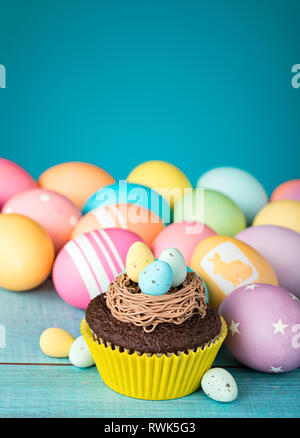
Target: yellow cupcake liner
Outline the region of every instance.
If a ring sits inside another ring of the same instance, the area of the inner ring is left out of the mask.
[[[225,321],[221,316],[222,324],[221,333],[216,339],[202,347],[192,350],[170,354],[152,354],[128,351],[95,338],[87,322],[83,319],[80,327],[81,332],[87,343],[102,379],[108,387],[119,393],[130,397],[147,400],[163,400],[179,398],[190,394],[199,388],[202,376],[211,366],[227,334],[227,327]]]

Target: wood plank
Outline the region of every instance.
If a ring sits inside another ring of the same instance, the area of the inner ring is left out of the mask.
[[[230,370],[238,383],[239,395],[236,401],[228,404],[216,402],[210,399],[200,390],[191,395],[180,399],[167,401],[146,401],[133,399],[120,395],[106,387],[102,381],[95,367],[84,370],[78,369],[72,366],[64,366],[0,365],[0,418],[15,417],[69,417],[103,417],[122,418],[126,417],[145,418],[149,417],[160,418],[168,417],[173,418],[220,418],[260,417],[287,418],[300,416],[299,398],[300,392],[300,369],[286,374],[271,375],[260,373],[244,368],[234,368]]]
[[[84,315],[84,311],[71,306],[61,299],[55,290],[52,282],[50,279],[36,290],[24,292],[13,292],[0,289],[1,304],[0,307],[0,324],[5,326],[6,334],[6,348],[0,348],[0,363],[50,363],[48,364],[58,363],[62,364],[69,363],[68,358],[62,359],[57,359],[46,356],[42,353],[39,347],[39,338],[42,331],[49,327],[59,327],[69,331],[72,335],[76,337],[80,335],[80,323]],[[240,366],[226,349],[222,347],[220,352],[216,359],[215,364],[221,366]]]

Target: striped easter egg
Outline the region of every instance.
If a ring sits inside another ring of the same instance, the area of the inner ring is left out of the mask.
[[[83,234],[68,242],[59,253],[54,263],[52,275],[55,288],[61,298],[73,306],[85,309],[92,298],[102,293],[107,291],[108,285],[113,281],[116,276],[125,271],[126,259],[127,253],[130,247],[134,242],[143,240],[138,235],[130,231],[119,228],[110,228],[93,231]]]
[[[77,224],[72,233],[72,237],[74,238],[82,234],[93,230],[113,227],[125,229],[132,231],[141,237],[149,247],[150,246],[155,237],[165,228],[165,225],[160,217],[153,212],[143,207],[136,204],[116,204],[114,205],[101,206],[91,211],[82,217]]]

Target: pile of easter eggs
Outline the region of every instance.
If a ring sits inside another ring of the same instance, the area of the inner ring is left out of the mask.
[[[231,167],[220,167],[204,173],[193,188],[187,177],[175,165],[162,161],[149,161],[139,165],[129,173],[126,181],[117,181],[105,170],[95,165],[82,162],[69,162],[56,165],[43,172],[36,182],[27,171],[14,162],[0,158],[0,287],[14,291],[21,291],[36,288],[51,275],[57,293],[71,305],[85,309],[92,298],[107,291],[109,283],[126,270],[132,280],[138,282],[142,292],[156,296],[164,293],[184,281],[187,271],[193,270],[202,278],[208,289],[210,305],[223,314],[229,329],[226,345],[235,358],[256,370],[273,373],[290,371],[300,365],[300,178],[285,182],[277,187],[269,199],[261,183],[246,171]]]

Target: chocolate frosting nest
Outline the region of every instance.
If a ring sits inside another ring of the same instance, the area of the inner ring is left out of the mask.
[[[186,278],[182,284],[176,288],[171,288],[166,294],[155,296],[142,293],[137,283],[131,281],[125,273],[118,276],[113,283],[110,284],[106,295],[106,304],[114,317],[120,321],[131,323],[137,326],[142,326],[144,331],[148,333],[152,332],[161,323],[168,322],[179,325],[195,314],[199,314],[201,318],[205,317],[207,307],[205,290],[201,279],[196,273],[188,272]]]

